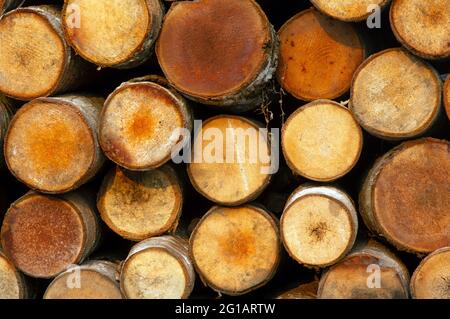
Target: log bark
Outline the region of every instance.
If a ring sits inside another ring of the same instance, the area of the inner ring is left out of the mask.
[[[231,0],[227,1],[215,0],[177,2],[172,5],[165,18],[156,47],[157,57],[163,71],[170,83],[187,97],[198,102],[215,106],[219,109],[225,108],[237,112],[247,111],[258,106],[267,101],[263,91],[271,81],[277,65],[278,55],[278,44],[275,31],[262,10],[254,0]]]
[[[280,294],[275,298],[278,299],[316,299],[317,297],[318,281],[313,281],[308,283],[299,285],[299,286],[284,292]]]
[[[208,211],[196,226],[190,238],[190,253],[197,272],[204,283],[219,293],[230,295],[241,295],[252,291],[266,284],[275,274],[280,258],[280,240],[277,222],[271,215],[261,208],[249,205],[239,207],[229,208],[215,206]]]
[[[354,26],[323,15],[316,10],[312,8],[299,13],[286,22],[279,31],[280,43],[280,60],[277,72],[278,81],[284,89],[295,97],[302,100],[311,101],[318,99],[333,99],[341,96],[349,90],[353,74],[366,57],[366,49],[361,37]]]
[[[8,11],[12,10],[22,5],[25,1],[26,0],[0,0],[0,16],[4,13]]]
[[[0,150],[0,169],[4,169],[4,160],[3,147],[4,139],[12,117],[15,110],[12,105],[10,101],[4,96],[0,94]]]
[[[450,75],[448,75],[444,85],[444,104],[446,111],[448,119],[450,120]]]
[[[121,288],[124,296],[130,299],[183,299],[188,298],[193,288],[195,280],[195,273],[189,257],[187,241],[179,237],[169,236],[163,236],[161,237],[156,237],[145,240],[133,246],[127,258],[123,264],[121,274]]]
[[[381,8],[387,7],[391,0],[311,0],[311,2],[317,9],[330,16],[336,19],[349,22],[362,21],[368,18],[372,13],[373,8],[369,10],[370,6],[375,5],[379,6]]]
[[[10,171],[22,182],[31,188],[46,193],[63,193],[77,188],[92,178],[101,168],[105,159],[98,143],[97,132],[99,113],[104,99],[82,96],[68,95],[59,97],[41,98],[32,101],[21,107],[12,120],[5,141],[5,158]]]
[[[325,267],[334,264],[346,256],[353,246],[358,230],[358,222],[357,213],[352,200],[345,192],[334,187],[326,186],[314,186],[302,185],[295,190],[287,201],[280,223],[280,230],[283,243],[290,256],[298,262],[309,267]]]
[[[153,47],[160,30],[164,14],[164,8],[160,0],[142,0],[122,1],[100,0],[93,1],[85,0],[67,0],[62,11],[63,26],[67,39],[76,52],[85,59],[101,67],[110,67],[122,69],[135,67],[147,61],[152,53]]]
[[[52,278],[64,271],[69,265],[81,263],[97,246],[100,234],[98,221],[95,211],[95,203],[89,195],[80,191],[57,196],[51,196],[30,192],[13,203],[6,213],[1,230],[1,242],[6,256],[24,273],[32,277],[41,278]]]
[[[282,150],[288,165],[294,173],[315,181],[333,181],[347,174],[357,162],[361,153],[363,141],[362,131],[353,115],[346,107],[330,100],[318,100],[301,107],[290,116],[282,128]]]
[[[450,239],[448,231],[450,226],[450,165],[449,141],[427,138],[418,140],[406,142],[395,148],[380,158],[373,167],[366,178],[359,197],[360,211],[365,223],[374,234],[384,237],[399,249],[419,254],[427,254],[441,247],[450,246]]]
[[[0,247],[0,299],[27,299],[31,297],[30,288],[24,276],[20,272],[3,253]]]
[[[441,101],[442,85],[438,74],[433,67],[422,61],[400,48],[395,48],[382,51],[371,56],[360,66],[354,75],[349,106],[358,121],[365,130],[378,138],[390,140],[398,140],[415,137],[425,134],[431,128],[438,118]]]
[[[21,100],[31,100],[35,98],[62,93],[79,87],[88,73],[90,67],[74,54],[64,37],[60,19],[60,12],[53,6],[35,6],[19,8],[6,14],[0,19],[0,67],[0,91],[6,95]]]

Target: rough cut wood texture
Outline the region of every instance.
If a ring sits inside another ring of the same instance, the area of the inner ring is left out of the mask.
[[[448,119],[450,120],[450,75],[448,75],[444,85],[444,103]]]
[[[312,282],[304,284],[299,285],[299,286],[284,292],[280,294],[275,298],[278,299],[316,299],[317,297],[318,281],[312,281]]]
[[[124,238],[136,241],[159,235],[171,230],[175,230],[182,210],[183,198],[181,183],[174,169],[168,165],[146,172],[132,172],[116,167],[107,174],[104,180],[98,196],[97,206],[102,218],[109,227]]]
[[[0,249],[0,299],[25,299],[30,297],[30,292],[24,277],[16,268],[7,258]]]
[[[367,226],[371,229],[373,233],[384,237],[399,249],[422,254],[431,252],[441,247],[450,246],[450,151],[450,145],[448,141],[427,138],[404,143],[390,151],[378,160],[368,174],[360,194],[360,212]]]
[[[5,253],[12,262],[24,273],[30,276],[40,278],[52,278],[65,270],[67,266],[81,262],[93,251],[99,241],[99,229],[93,201],[91,201],[87,193],[68,193],[58,197],[29,192],[11,205],[4,218],[1,233],[1,243]]]
[[[126,1],[118,0],[66,0],[63,11],[63,24],[67,39],[77,53],[87,60],[102,67],[128,68],[137,66],[143,63],[151,56],[154,43],[160,30],[164,13],[164,9],[160,0],[130,0]]]
[[[188,298],[193,288],[195,280],[195,271],[189,258],[187,241],[178,237],[168,236],[161,237],[156,237],[145,240],[133,246],[128,256],[123,265],[120,279],[122,292],[128,299],[173,299]]]
[[[383,8],[389,4],[391,0],[311,0],[311,2],[317,9],[330,16],[336,19],[344,21],[361,21],[366,19],[373,11],[369,10],[369,8],[373,10],[370,6],[377,5],[381,8]]]
[[[64,38],[60,18],[60,13],[54,6],[37,6],[17,9],[6,14],[0,19],[0,73],[0,92],[11,97],[22,100],[29,100],[39,97],[52,95],[73,89],[81,84],[82,77],[86,76],[87,66],[81,59],[74,54]]]
[[[417,0],[393,0],[390,12],[390,21],[392,30],[397,39],[407,48],[415,54],[428,59],[440,59],[450,57],[450,6],[447,0],[429,0],[425,1]]]
[[[310,179],[318,181],[330,181],[338,179],[348,173],[354,166],[358,160],[362,149],[363,138],[361,129],[353,116],[346,107],[330,100],[318,100],[301,107],[289,117],[282,129],[282,150],[288,165],[295,173]]]
[[[0,15],[8,11],[18,7],[24,3],[26,1],[24,0],[0,0]]]
[[[9,100],[4,96],[0,94],[0,169],[4,168],[4,164],[3,145],[5,136],[11,119],[13,115],[14,109],[12,106],[11,101]]]
[[[413,298],[422,299],[450,299],[450,247],[445,247],[438,250],[427,256],[416,269],[411,279],[411,294]]]
[[[359,123],[371,134],[383,139],[395,140],[415,137],[425,133],[434,123],[438,116],[441,102],[441,95],[442,85],[438,73],[429,65],[400,48],[394,48],[377,53],[368,58],[359,68],[354,75],[349,106]]]
[[[325,267],[334,264],[344,257],[353,247],[358,229],[357,213],[352,200],[346,193],[336,188],[327,186],[309,186],[305,185],[296,189],[287,201],[280,223],[280,232],[284,245],[290,256],[300,263],[314,267]]]
[[[118,279],[119,275],[118,270],[119,265],[111,262],[105,261],[95,260],[84,263],[79,266],[71,267],[66,271],[57,276],[49,285],[43,297],[45,299],[122,299],[122,296]]]
[[[156,49],[159,62],[165,75],[175,88],[191,99],[207,104],[230,108],[234,111],[245,111],[262,103],[264,99],[263,89],[271,79],[277,65],[278,45],[275,32],[264,13],[256,2],[252,0],[202,0],[176,2],[171,7],[165,18]]]
[[[216,291],[229,295],[242,295],[266,284],[274,275],[278,266],[280,255],[280,243],[278,226],[272,216],[262,209],[254,206],[247,205],[234,208],[228,208],[215,206],[208,211],[196,226],[190,238],[190,251],[194,265],[203,282]]]
[[[21,107],[12,120],[5,141],[5,158],[10,171],[21,181],[33,189],[48,193],[62,193],[76,188],[85,183],[98,172],[105,160],[98,143],[97,134],[98,118],[103,99],[78,96],[63,96],[61,97],[36,99]]]
[[[365,49],[356,29],[353,25],[338,21],[323,15],[314,9],[309,9],[299,13],[284,24],[279,32],[280,42],[280,60],[277,72],[278,81],[285,90],[297,98],[303,100],[310,101],[318,99],[334,99],[344,94],[349,90],[353,74],[365,58]]]
[[[342,261],[328,269],[322,276],[320,281],[317,296],[322,299],[403,299],[408,298],[409,292],[409,274],[404,264],[385,247],[371,240],[367,244],[362,244],[357,247]],[[377,286],[376,274],[379,275],[379,286]]]

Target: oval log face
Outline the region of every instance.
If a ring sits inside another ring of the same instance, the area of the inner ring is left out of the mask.
[[[375,5],[381,8],[387,5],[391,0],[311,0],[311,3],[318,9],[324,13],[330,16],[339,20],[346,21],[361,21],[367,18],[373,11],[373,6]]]
[[[12,263],[0,252],[0,299],[20,299],[25,297],[24,290],[24,286],[18,271]]]

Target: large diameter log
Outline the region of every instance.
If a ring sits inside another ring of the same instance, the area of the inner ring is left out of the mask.
[[[188,298],[193,288],[195,281],[195,272],[189,257],[188,246],[187,241],[179,237],[167,236],[155,237],[143,241],[133,246],[127,258],[123,263],[120,282],[122,291],[125,297],[129,299],[183,299]]]
[[[58,197],[38,194],[34,192],[29,192],[11,205],[4,218],[1,233],[1,243],[5,253],[18,269],[29,276],[39,278],[50,278],[54,277],[66,269],[70,265],[82,262],[95,248],[99,239],[99,227],[95,210],[95,202],[90,200],[88,194],[80,193],[68,193]]]
[[[160,30],[164,13],[164,8],[160,0],[133,0],[129,1],[113,0],[66,0],[62,13],[63,25],[67,39],[76,52],[85,59],[101,67],[128,68],[134,67],[143,63],[151,56],[154,43]]]
[[[409,274],[403,263],[385,247],[373,241],[369,241],[369,243],[360,245],[342,261],[328,269],[322,276],[319,283],[317,297],[321,299],[404,299],[409,297]]]
[[[317,297],[318,281],[314,281],[304,284],[302,284],[292,289],[286,291],[277,295],[275,299],[316,299]]]
[[[367,226],[371,229],[373,233],[384,237],[399,249],[420,254],[429,253],[441,247],[450,246],[450,155],[449,151],[450,145],[449,141],[427,138],[404,143],[382,156],[375,164],[366,178],[360,194],[360,212]]]
[[[201,0],[199,1],[186,1],[174,3],[165,18],[159,39],[156,48],[157,57],[164,73],[173,86],[189,98],[201,103],[230,108],[234,111],[244,111],[256,107],[264,101],[263,90],[271,80],[277,64],[278,48],[276,33],[262,10],[254,0]]]
[[[326,186],[301,186],[295,190],[287,201],[280,223],[281,237],[285,247],[291,257],[301,264],[312,267],[325,267],[334,264],[343,258],[353,247],[358,229],[357,213],[352,200],[346,193],[334,187]]]
[[[21,107],[12,120],[6,136],[4,146],[6,163],[15,177],[33,189],[47,193],[62,193],[76,188],[85,183],[98,172],[104,161],[104,157],[99,145],[97,137],[98,118],[103,99],[78,96],[63,96],[52,98],[38,98]]]
[[[20,272],[8,259],[2,252],[0,248],[0,299],[25,299],[30,297],[30,292],[24,277]]]
[[[317,9],[330,16],[336,19],[344,21],[360,21],[364,20],[370,16],[373,12],[375,6],[382,8],[386,7],[390,2],[390,0],[311,0],[311,2]]]
[[[3,146],[5,136],[10,122],[13,115],[14,110],[12,106],[10,101],[4,96],[0,94],[0,169],[4,167],[4,163]]]
[[[110,228],[124,238],[137,241],[156,236],[176,229],[183,205],[183,196],[181,183],[174,169],[169,164],[156,169],[144,172],[131,172],[118,167],[113,168],[106,176],[104,180],[98,196],[97,205],[103,220]]]
[[[309,101],[320,99],[334,99],[346,93],[350,88],[352,77],[358,66],[363,62],[365,55],[364,45],[356,29],[353,25],[339,21],[323,15],[314,9],[309,9],[299,13],[286,22],[279,31],[280,43],[280,60],[277,71],[277,78],[283,89],[299,99]]]
[[[450,7],[447,0],[429,0],[425,1],[415,0],[393,0],[390,12],[390,22],[392,30],[399,42],[412,52],[417,55],[427,59],[441,59],[450,57]]]
[[[448,119],[450,120],[450,75],[448,75],[444,85],[444,104],[446,111]]]
[[[172,149],[184,139],[183,130],[190,132],[193,126],[193,119],[191,111],[183,98],[173,90],[157,83],[142,78],[123,83],[107,99],[101,113],[99,136],[101,146],[106,155],[117,164],[131,170],[146,170],[158,167],[170,160]]]
[[[315,181],[330,181],[338,179],[348,173],[358,161],[361,153],[363,140],[361,128],[350,111],[346,107],[330,100],[318,100],[301,107],[289,117],[282,129],[282,149],[288,165],[294,173]]]
[[[29,100],[39,97],[52,95],[74,89],[80,85],[82,76],[86,75],[87,66],[80,58],[75,55],[66,41],[62,30],[59,11],[54,6],[36,6],[16,9],[4,15],[0,20],[0,91],[6,95],[21,100]]]
[[[215,206],[206,213],[195,228],[190,238],[190,251],[194,265],[203,282],[218,292],[230,295],[241,295],[254,290],[266,284],[274,275],[278,266],[280,255],[280,240],[277,222],[263,209],[249,205],[240,207],[228,208]]]
[[[188,166],[188,172],[191,182],[197,191],[210,200],[223,205],[234,206],[253,200],[268,186],[271,177],[269,169],[272,161],[268,137],[257,124],[243,117],[227,115],[220,115],[207,120],[194,138],[193,145],[193,155]]]
[[[73,266],[56,277],[50,284],[46,290],[43,297],[45,299],[122,299],[122,295],[120,289],[120,285],[118,281],[119,276],[118,269],[119,265],[108,261],[98,260],[95,260],[86,262],[79,266]]]
[[[354,75],[349,106],[361,126],[371,134],[383,139],[396,140],[416,137],[427,132],[437,119],[441,103],[441,95],[442,85],[438,73],[429,65],[400,48],[394,48],[377,53],[369,57],[359,68]]]
[[[413,274],[410,285],[412,298],[423,299],[450,299],[450,247],[446,247],[439,249],[429,255],[422,261]]]
[[[6,12],[16,8],[22,5],[25,1],[26,0],[0,0],[0,15],[1,15]]]

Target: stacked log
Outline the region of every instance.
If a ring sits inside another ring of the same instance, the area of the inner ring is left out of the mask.
[[[450,75],[448,75],[444,85],[444,103],[448,119],[450,120]]]
[[[317,9],[330,16],[336,19],[349,22],[360,21],[364,20],[370,16],[373,12],[375,6],[381,9],[387,6],[390,2],[390,0],[311,0],[311,2]]]
[[[5,136],[11,119],[13,115],[14,110],[12,106],[10,101],[4,96],[0,94],[0,145],[3,145]],[[1,147],[0,150],[0,168],[3,168],[4,162],[3,147]]]
[[[0,249],[0,299],[26,299],[31,297],[30,289],[24,277],[11,261],[8,260],[8,259]]]
[[[316,299],[317,297],[318,281],[312,281],[312,282],[304,284],[302,284],[294,288],[284,292],[280,294],[275,298],[278,299]]]

